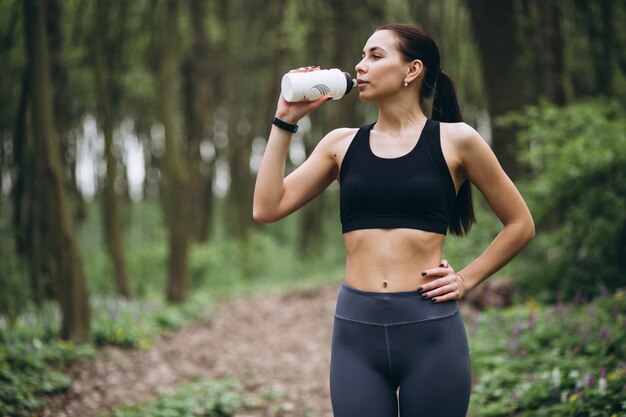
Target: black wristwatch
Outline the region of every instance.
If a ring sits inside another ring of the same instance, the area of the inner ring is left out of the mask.
[[[282,129],[292,133],[296,133],[298,129],[298,125],[296,124],[291,124],[284,121],[276,117],[273,117],[272,122],[272,124]]]

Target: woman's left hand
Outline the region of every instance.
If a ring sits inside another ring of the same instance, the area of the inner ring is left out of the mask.
[[[423,298],[434,302],[441,302],[461,299],[466,293],[466,288],[465,283],[462,277],[454,272],[453,268],[448,263],[444,258],[440,263],[440,267],[423,271],[421,274],[423,278],[429,280],[425,283],[421,284],[418,290],[422,295]]]

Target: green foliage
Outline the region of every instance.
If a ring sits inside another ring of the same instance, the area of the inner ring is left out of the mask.
[[[29,308],[17,318],[10,334],[7,326],[0,326],[0,415],[28,416],[42,407],[41,396],[66,389],[72,384],[70,378],[57,368],[94,355],[95,351],[94,345],[106,344],[134,348],[148,348],[154,339],[165,330],[177,328],[188,322],[205,314],[210,308],[211,303],[206,295],[193,295],[185,304],[175,306],[167,305],[162,301],[147,300],[141,301],[125,301],[107,297],[92,297],[92,309],[93,323],[92,342],[78,345],[58,339],[59,315],[57,306],[53,304],[46,304],[37,311]]]
[[[107,344],[135,348],[148,348],[156,337],[164,331],[177,328],[186,323],[207,313],[211,304],[206,295],[198,294],[192,297],[185,303],[181,305],[168,305],[160,300],[129,301],[110,297],[92,299],[93,317],[93,324],[92,340],[97,345]]]
[[[34,412],[42,407],[41,396],[67,389],[71,384],[71,378],[53,368],[92,355],[94,351],[89,345],[77,345],[59,340],[46,340],[46,334],[41,334],[41,338],[29,338],[19,332],[11,341],[7,340],[8,335],[0,329],[0,394],[0,415],[21,416],[31,416]]]
[[[231,239],[215,240],[196,247],[191,251],[190,264],[194,288],[209,291],[213,294],[228,293],[264,288],[291,288],[332,279],[339,280],[341,261],[337,259],[337,253],[342,254],[341,251],[331,250],[332,246],[320,249],[315,258],[306,260],[301,259],[296,245],[281,241],[267,233],[253,232],[246,244]]]
[[[599,297],[589,304],[559,304],[547,307],[530,300],[525,303],[505,310],[493,309],[468,319],[473,371],[478,381],[474,382],[470,413],[477,416],[508,416],[513,415],[562,417],[569,416],[591,416],[606,417],[621,416],[626,410],[626,364],[623,360],[626,356],[626,306],[623,290],[611,296]]]
[[[596,293],[603,286],[614,289],[623,284],[626,247],[626,118],[619,103],[605,100],[597,100],[577,103],[561,108],[545,103],[504,118],[499,122],[518,124],[524,128],[519,137],[524,150],[521,156],[531,172],[520,187],[535,219],[538,232],[537,237],[526,253],[526,269],[523,273],[523,284],[530,291],[543,292],[548,299],[559,292],[568,297],[578,293],[588,295]]]
[[[146,416],[159,417],[178,417],[193,416],[216,417],[234,417],[236,412],[254,407],[258,402],[250,396],[245,394],[241,385],[229,380],[216,380],[214,381],[197,381],[181,387],[173,393],[165,391],[160,392],[157,400],[122,408],[115,412],[112,417],[142,417]]]

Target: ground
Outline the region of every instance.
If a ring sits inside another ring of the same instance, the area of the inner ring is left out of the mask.
[[[334,306],[339,284],[326,284],[319,287],[282,294],[247,296],[218,303],[211,318],[164,335],[148,350],[132,350],[117,348],[107,348],[95,359],[72,366],[69,372],[74,381],[73,387],[67,392],[52,398],[43,415],[47,417],[96,417],[99,413],[110,412],[121,406],[154,398],[158,389],[173,388],[195,378],[229,378],[243,382],[247,392],[259,393],[271,390],[286,393],[286,397],[280,399],[281,413],[277,413],[275,408],[243,413],[238,417],[279,415],[283,417],[332,417],[328,386],[331,336]]]

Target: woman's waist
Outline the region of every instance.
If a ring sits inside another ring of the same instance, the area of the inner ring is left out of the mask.
[[[441,253],[437,252],[428,256],[418,255],[406,257],[395,254],[384,255],[378,254],[360,255],[348,254],[346,258],[346,266],[344,276],[344,281],[353,287],[368,291],[381,291],[386,292],[415,290],[425,281],[420,272],[438,267],[441,260]]]
[[[385,292],[365,291],[351,286],[344,282],[339,291],[335,313],[337,318],[366,324],[393,325],[415,323],[449,317],[458,312],[458,306],[454,300],[440,303],[434,303],[423,299],[420,293],[416,290],[392,292]]]

